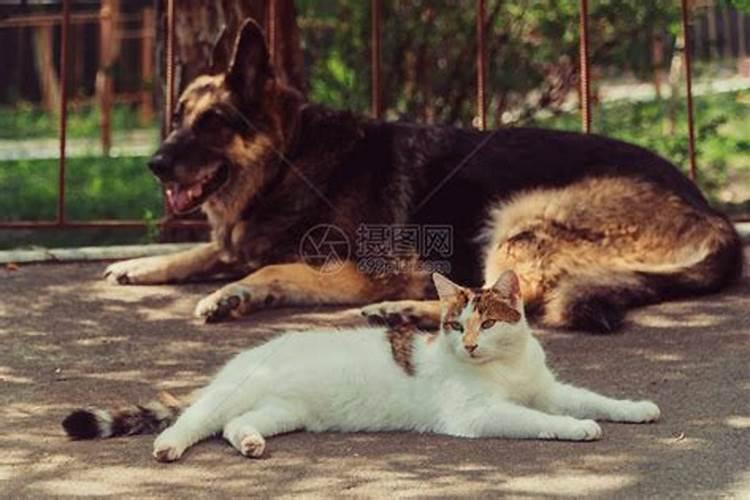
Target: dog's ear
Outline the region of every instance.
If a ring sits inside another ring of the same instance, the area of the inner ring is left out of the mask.
[[[227,81],[234,92],[241,96],[246,103],[255,102],[261,98],[264,85],[273,78],[273,70],[270,63],[269,54],[261,27],[253,20],[249,18],[242,23],[236,39],[231,59],[226,74]]]
[[[227,71],[234,47],[234,41],[231,39],[229,31],[226,25],[223,25],[219,33],[214,42],[212,52],[209,70],[210,74],[219,74]]]

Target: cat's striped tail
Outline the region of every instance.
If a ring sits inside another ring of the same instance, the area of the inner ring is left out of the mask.
[[[93,408],[77,410],[68,415],[62,422],[62,426],[68,436],[74,439],[91,439],[142,434],[149,434],[159,432],[172,424],[185,405],[169,393],[163,392],[159,394],[159,399],[143,405],[126,406],[113,411]]]

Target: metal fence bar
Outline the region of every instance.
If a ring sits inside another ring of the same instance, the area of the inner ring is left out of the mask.
[[[685,71],[685,85],[688,120],[688,149],[690,169],[690,179],[696,181],[695,133],[694,130],[694,115],[692,93],[691,49],[690,27],[689,20],[689,5],[688,0],[681,0],[682,25],[684,40],[684,47],[683,51]]]
[[[43,14],[21,15],[5,19],[0,19],[0,29],[5,28],[22,28],[48,26],[56,25],[62,23],[63,14]],[[99,21],[101,15],[97,12],[80,12],[70,14],[70,24],[73,25],[93,23]],[[120,13],[117,18],[122,22],[134,22],[140,20],[140,14],[132,14]]]
[[[165,113],[162,127],[163,137],[165,137],[171,132],[173,115],[174,111],[175,64],[175,0],[167,0],[166,25],[167,30],[166,51],[165,61],[166,65]],[[162,187],[163,207],[163,217],[169,217],[171,213],[170,207]]]
[[[65,172],[66,150],[67,114],[67,87],[66,83],[67,75],[67,66],[70,19],[70,0],[63,0],[63,11],[61,35],[60,60],[60,105],[59,128],[59,158],[58,181],[57,225],[63,225],[65,222]]]
[[[166,55],[166,87],[165,106],[166,104],[164,130],[167,135],[171,130],[171,124],[174,111],[174,88],[175,84],[174,80],[175,64],[175,0],[167,0],[167,13],[166,22],[167,26]]]
[[[486,106],[487,53],[486,46],[486,36],[485,29],[486,15],[485,0],[476,0],[476,25],[477,47],[476,59],[477,77],[477,105],[478,129],[485,130],[487,125],[486,120],[487,111]]]
[[[269,49],[269,55],[272,66],[276,66],[277,60],[276,61],[277,49],[277,15],[276,13],[277,9],[276,0],[268,0],[267,5],[267,16],[266,25],[267,41]]]
[[[579,64],[580,96],[582,128],[585,133],[591,133],[591,104],[590,99],[591,95],[590,82],[589,39],[589,29],[588,20],[589,16],[588,9],[588,0],[580,0],[579,9]]]
[[[382,4],[381,0],[371,0],[370,8],[371,28],[371,39],[370,43],[371,53],[371,113],[376,118],[381,118],[383,110],[382,104],[381,83],[381,24]]]

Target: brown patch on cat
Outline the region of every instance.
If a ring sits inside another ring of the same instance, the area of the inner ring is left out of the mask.
[[[521,320],[521,314],[504,298],[494,290],[483,290],[473,298],[473,302],[474,310],[478,312],[482,322],[489,319],[509,323],[515,323]]]
[[[388,343],[390,342],[393,359],[408,375],[413,376],[415,371],[412,361],[413,348],[414,344],[415,331],[414,327],[407,325],[402,325],[389,329],[387,333]]]
[[[463,346],[468,347],[478,345],[479,337],[482,330],[481,326],[484,321],[489,320],[508,323],[517,323],[521,318],[521,314],[508,303],[508,299],[504,297],[495,290],[491,289],[484,290],[474,290],[471,299],[472,312],[467,319],[464,325],[464,331],[462,337]]]
[[[457,319],[465,308],[469,301],[469,294],[465,291],[458,291],[452,301],[447,306],[442,322],[443,327],[447,323],[458,320]]]

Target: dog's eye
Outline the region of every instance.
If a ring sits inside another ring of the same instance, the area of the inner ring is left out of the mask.
[[[482,321],[481,328],[484,329],[488,329],[495,325],[495,320],[490,319],[483,322]]]
[[[203,132],[208,132],[217,130],[226,127],[226,122],[222,116],[217,112],[212,110],[208,110],[200,115],[195,121],[193,126],[195,130]]]
[[[458,331],[459,332],[463,332],[464,329],[462,324],[458,322],[454,321],[453,321],[446,323],[446,327],[450,330]]]
[[[192,130],[196,136],[198,141],[207,147],[212,148],[220,148],[231,140],[234,132],[224,116],[215,110],[207,110],[197,117],[192,126]]]

